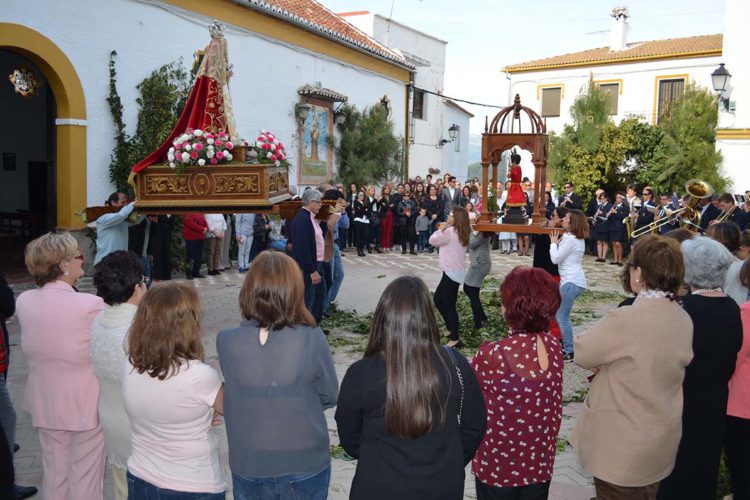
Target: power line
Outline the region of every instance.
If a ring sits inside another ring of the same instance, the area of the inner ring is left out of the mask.
[[[451,97],[438,93],[424,89],[412,86],[413,89],[429,94],[438,96],[447,99],[454,101],[461,102],[473,105],[501,109],[508,106],[503,106],[481,103],[475,102],[453,97]]]

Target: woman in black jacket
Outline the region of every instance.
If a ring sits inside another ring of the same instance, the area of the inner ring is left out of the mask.
[[[436,230],[437,224],[441,222],[444,211],[442,197],[437,195],[437,189],[435,185],[430,185],[428,188],[428,194],[424,197],[422,207],[420,208],[425,208],[427,217],[430,219],[430,223],[428,237]],[[433,252],[433,247],[428,245],[429,254]]]
[[[458,351],[440,346],[439,331],[429,291],[422,280],[413,276],[403,276],[390,283],[386,288],[374,312],[368,345],[363,358],[350,367],[342,382],[335,416],[341,444],[358,462],[350,493],[350,499],[405,499],[457,500],[463,498],[465,477],[464,467],[473,457],[484,435],[486,424],[486,411],[482,393],[468,361]]]
[[[368,245],[370,234],[370,220],[371,212],[370,205],[367,201],[364,192],[359,192],[353,203],[352,212],[353,217],[352,219],[355,230],[355,239],[358,256],[363,257],[366,255],[364,248]]]

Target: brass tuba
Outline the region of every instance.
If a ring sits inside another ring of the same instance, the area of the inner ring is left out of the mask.
[[[700,229],[700,220],[701,216],[700,211],[695,209],[698,203],[701,199],[710,198],[715,192],[713,187],[707,182],[697,179],[691,179],[685,183],[685,188],[690,198],[685,205],[684,210],[681,210],[680,216],[681,218],[681,226],[689,230],[696,234]]]

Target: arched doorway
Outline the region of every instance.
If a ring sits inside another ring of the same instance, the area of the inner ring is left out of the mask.
[[[0,23],[0,50],[9,52],[26,59],[41,72],[50,92],[50,97],[54,102],[54,126],[50,133],[54,147],[54,219],[50,224],[65,229],[79,228],[83,226],[81,218],[74,214],[85,208],[87,187],[86,108],[82,85],[74,68],[67,56],[50,40],[40,33],[22,25],[7,23]],[[0,78],[0,83],[9,84],[8,75],[2,74]]]

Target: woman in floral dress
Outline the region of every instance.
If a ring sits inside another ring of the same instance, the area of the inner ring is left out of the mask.
[[[483,343],[472,362],[484,396],[488,417],[485,436],[473,460],[472,469],[475,476],[478,500],[487,500],[513,498],[546,499],[551,481],[562,412],[562,376],[563,364],[560,343],[547,331],[561,300],[557,284],[545,270],[517,266],[507,276],[500,289],[505,318],[510,328],[506,338],[498,341]]]

